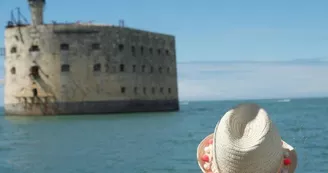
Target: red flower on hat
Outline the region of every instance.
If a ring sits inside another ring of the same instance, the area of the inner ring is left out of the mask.
[[[201,159],[205,162],[209,162],[209,156],[205,154],[206,155],[203,155]]]
[[[287,158],[285,159],[284,160],[284,165],[286,165],[286,166],[291,164],[291,160]]]
[[[208,140],[208,144],[213,144],[213,138],[212,138]]]

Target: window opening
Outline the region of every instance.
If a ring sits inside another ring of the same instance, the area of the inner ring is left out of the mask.
[[[36,52],[40,51],[39,46],[35,45],[33,45],[29,48],[29,52]]]
[[[123,72],[124,72],[124,64],[120,64],[120,71]]]
[[[13,47],[12,47],[10,52],[12,53],[16,53],[17,52],[17,48],[15,46]]]
[[[125,87],[121,87],[121,93],[125,93],[126,90]]]
[[[10,71],[11,71],[11,74],[16,74],[16,68],[14,67],[12,67]]]
[[[70,70],[70,65],[66,64],[63,64],[61,67],[61,72],[69,72]]]
[[[133,45],[131,48],[132,56],[136,56],[136,54],[135,47]]]
[[[95,64],[93,67],[93,71],[96,72],[101,71],[101,64],[99,63]]]
[[[124,45],[123,44],[119,44],[119,46],[118,47],[120,52],[122,52],[124,49]]]
[[[100,48],[100,44],[98,43],[93,43],[91,46],[93,50],[99,50]]]
[[[30,69],[30,73],[35,79],[40,77],[39,72],[39,66],[32,66]]]
[[[69,49],[69,44],[64,43],[60,45],[60,49],[64,51],[70,50]]]
[[[36,88],[34,88],[32,89],[33,95],[33,97],[38,97],[38,92]]]

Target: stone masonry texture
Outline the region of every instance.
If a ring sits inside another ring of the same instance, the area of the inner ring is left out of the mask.
[[[64,114],[82,114],[132,112],[165,111],[175,111],[179,110],[175,40],[174,36],[123,27],[107,25],[79,24],[50,24],[32,25],[8,27],[5,31],[5,45],[6,49],[5,56],[5,112],[9,115],[41,115]]]

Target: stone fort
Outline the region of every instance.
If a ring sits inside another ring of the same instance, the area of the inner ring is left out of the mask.
[[[28,0],[31,13],[31,24],[16,24],[8,22],[5,32],[5,87],[4,106],[6,115],[54,115],[77,114],[96,114],[138,112],[179,111],[175,41],[175,36],[135,29],[123,26],[103,25],[88,23],[55,23],[43,24],[43,17],[45,0]]]

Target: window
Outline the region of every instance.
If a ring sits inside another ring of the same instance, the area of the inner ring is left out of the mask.
[[[124,72],[124,64],[120,64],[120,72]]]
[[[17,52],[17,48],[15,46],[13,47],[12,47],[10,52],[12,53],[16,53]]]
[[[138,92],[138,88],[136,87],[134,87],[134,93],[137,94]]]
[[[143,93],[146,94],[146,87],[143,88]]]
[[[171,88],[168,88],[168,93],[171,94]]]
[[[160,89],[160,93],[162,93],[163,95],[164,90],[162,86]]]
[[[160,72],[158,73],[162,73],[162,67],[159,67],[158,71]]]
[[[164,51],[166,52],[166,56],[169,56],[170,55],[169,50]]]
[[[37,45],[33,45],[29,48],[29,52],[36,52],[40,51],[39,47]]]
[[[126,90],[125,87],[121,87],[121,93],[125,93]]]
[[[36,88],[33,88],[32,91],[34,97],[37,97],[38,96],[38,92]]]
[[[158,55],[161,55],[161,50],[159,48],[157,51]]]
[[[70,70],[70,65],[66,64],[63,64],[61,67],[61,72],[69,72]]]
[[[152,87],[152,94],[155,94],[155,89],[156,88]]]
[[[100,48],[100,44],[98,43],[93,43],[91,46],[93,50],[99,50]]]
[[[151,56],[153,53],[153,49],[151,48],[149,48],[149,52]]]
[[[30,75],[34,78],[36,79],[40,77],[39,72],[39,66],[32,66],[30,69]]]
[[[150,68],[150,73],[153,73],[154,69],[152,65]]]
[[[134,46],[132,46],[131,49],[132,56],[136,56],[136,51]]]
[[[93,66],[93,70],[94,72],[98,72],[101,71],[101,65],[102,64],[98,63]]]
[[[140,49],[141,55],[145,54],[144,53],[144,47],[142,45]]]
[[[122,52],[124,49],[124,45],[123,44],[119,44],[119,46],[118,47],[120,52]]]
[[[60,49],[65,51],[69,50],[69,44],[64,43],[60,45]]]
[[[142,65],[142,72],[145,72],[145,67],[146,69],[145,65]]]
[[[14,67],[12,67],[10,71],[12,75],[13,74],[16,74],[16,68]]]
[[[136,72],[136,65],[133,65],[132,68],[133,72]]]

